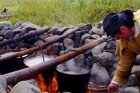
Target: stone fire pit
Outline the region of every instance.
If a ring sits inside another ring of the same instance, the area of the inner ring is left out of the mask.
[[[115,55],[116,41],[117,40],[111,39],[77,56],[73,58],[74,62],[73,64],[69,64],[68,66],[71,67],[71,65],[84,65],[88,66],[91,70],[90,73],[89,84],[87,93],[110,93],[108,92],[107,91],[107,86],[110,82],[113,76],[118,63],[118,57]],[[85,24],[78,24],[78,26],[84,25],[86,25],[58,42],[56,42],[50,45],[43,49],[41,49],[30,54],[28,55],[40,55],[42,59],[42,61],[45,56],[50,56],[54,58],[64,54],[70,51],[74,51],[74,49],[82,46],[88,43],[96,40],[105,36],[106,36],[102,29],[102,24],[100,23],[98,27],[94,26],[89,23]],[[36,36],[33,36],[27,39],[27,38],[17,42],[16,39],[14,43],[10,43],[5,45],[1,45],[0,49],[3,50],[17,50],[21,51],[46,43],[44,42],[48,42],[56,37],[57,37],[68,31],[70,29],[72,29],[77,26],[72,25],[73,26],[64,26],[61,24],[55,24],[54,26],[49,29],[49,31]],[[14,25],[12,24],[8,21],[3,21],[5,22],[0,22],[0,40],[1,42],[12,39],[16,37],[19,37],[28,33],[30,33],[42,28],[43,27],[41,27],[30,22],[18,22]],[[29,90],[30,92],[26,92],[28,93],[51,93],[52,91],[44,89],[42,90],[40,89],[39,84],[36,78],[18,82],[17,84],[12,85],[6,84],[6,80],[2,79],[0,79],[0,85],[0,89],[1,93],[24,93]],[[120,89],[117,93],[139,93],[139,87],[138,89],[139,83],[139,79],[136,75],[135,73],[130,76],[130,78],[129,83],[120,88]],[[137,71],[139,67],[137,66],[140,64],[139,57],[138,55],[134,67],[131,72],[136,71]],[[49,73],[48,76],[52,75],[55,71],[53,69],[52,73]],[[3,75],[2,70],[0,72],[2,76]],[[49,82],[46,80],[47,84]],[[45,79],[49,79],[47,78],[49,77],[45,78]],[[58,93],[60,92],[56,90]]]

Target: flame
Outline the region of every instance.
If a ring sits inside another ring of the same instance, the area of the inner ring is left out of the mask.
[[[45,82],[45,81],[42,75],[40,74],[39,74],[36,79],[37,83],[39,87],[42,92],[47,90],[45,89],[47,88]]]
[[[55,72],[53,77],[54,78],[48,81],[50,82],[46,82],[43,76],[41,75],[43,74],[39,74],[36,79],[37,81],[37,83],[42,93],[43,92],[56,93],[61,93],[57,91],[59,90],[58,89],[57,76]],[[47,77],[47,79],[48,79],[48,78]]]

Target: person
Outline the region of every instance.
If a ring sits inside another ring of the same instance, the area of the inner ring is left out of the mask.
[[[116,54],[119,58],[119,60],[117,68],[113,77],[109,85],[108,86],[108,91],[113,92],[117,91],[120,85],[125,84],[127,84],[129,77],[130,76],[132,67],[137,55],[140,54],[140,10],[135,11],[127,9],[117,13],[116,12],[112,12],[110,13],[104,18],[103,23],[103,29],[107,35],[117,39]]]

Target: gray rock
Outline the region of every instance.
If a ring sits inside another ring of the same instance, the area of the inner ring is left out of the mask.
[[[34,24],[29,24],[25,26],[24,26],[22,30],[23,30],[23,33],[28,33],[29,31],[38,30],[36,29],[40,29],[42,28]]]
[[[65,38],[63,41],[64,47],[67,49],[73,48],[74,46],[74,41],[73,40],[69,38]]]
[[[91,39],[87,38],[85,40],[85,44],[89,43],[93,41],[94,43],[95,39]]]
[[[116,47],[117,42],[113,40],[112,40],[108,42],[107,43],[106,48],[108,49],[112,48],[110,49],[115,49]]]
[[[137,87],[125,87],[124,89],[120,90],[120,93],[140,93],[139,90],[139,88]]]
[[[82,34],[82,32],[81,31],[76,31],[75,34],[74,38],[75,36],[74,41],[74,47],[79,47],[80,45],[80,41]]]
[[[0,86],[1,84],[3,88],[6,89],[7,89],[7,83],[6,79],[2,76],[0,74]]]
[[[101,54],[103,52],[105,45],[106,47],[106,42],[105,42],[101,44],[97,46],[96,46],[93,48],[91,50],[92,55],[95,56]]]
[[[138,86],[139,84],[139,80],[138,82],[137,78],[135,74],[131,74],[128,81],[128,86]]]
[[[48,42],[51,40],[53,40],[56,36],[56,38],[60,35],[55,35],[53,36],[45,36],[45,41]]]
[[[48,51],[48,53],[51,53],[48,55],[59,55],[59,50],[60,52],[59,47],[59,43],[56,43],[52,44],[52,45],[47,47]]]
[[[7,93],[7,92],[0,83],[0,93]]]
[[[91,51],[92,55],[95,56],[101,54],[102,52],[101,48],[98,46],[97,46],[91,49]]]
[[[74,40],[74,33],[71,34],[66,37],[68,38],[72,38],[70,39]]]
[[[114,55],[112,53],[108,52],[102,52],[102,53],[96,56],[96,61],[97,61],[102,65],[106,67],[112,67],[114,63],[113,58],[114,60]]]
[[[86,50],[88,51],[84,52],[84,54],[86,57],[91,54],[91,50]],[[86,44],[90,42],[95,40],[90,39],[86,39],[85,41],[85,45]]]
[[[65,51],[63,50],[62,49],[59,53],[59,55],[61,55],[65,54]]]
[[[101,36],[102,35],[104,34],[102,30],[97,28],[98,27],[93,27],[91,31],[96,34]]]
[[[138,54],[134,63],[136,65],[140,65],[140,54]]]
[[[36,30],[41,28],[41,27],[30,22],[22,22],[21,24],[20,22],[16,29],[21,29],[22,33],[20,34],[24,34],[29,32],[30,31]]]
[[[81,40],[85,40],[85,39],[93,37],[89,34],[87,33],[83,35],[82,34]]]
[[[22,28],[20,28],[22,23],[25,23],[21,21],[17,22],[14,24],[14,29],[18,28],[20,29]]]
[[[131,72],[133,74],[138,74],[139,76],[139,74],[140,68],[139,70],[140,66],[140,65],[133,65]]]
[[[90,78],[90,82],[93,82],[95,84],[104,85],[108,85],[109,84],[111,80],[106,69],[104,69],[106,68],[102,66],[98,63],[95,63],[92,68],[91,71],[90,75],[91,73]]]
[[[63,34],[66,30],[71,29],[68,27],[61,27],[63,28],[59,28],[55,31],[53,31],[53,34],[59,35]]]
[[[115,54],[116,47],[116,43],[117,44],[115,40],[110,40],[112,41],[108,41],[106,47],[105,46],[105,51],[111,52],[111,53]]]
[[[5,38],[3,36],[0,36],[0,41],[1,41]]]
[[[117,69],[118,63],[114,63],[113,66],[114,69]]]
[[[85,55],[84,64],[90,67],[91,69],[94,63],[95,63],[94,58],[93,56],[89,54],[90,55]]]
[[[18,28],[14,29],[13,30],[14,34],[18,35],[21,31],[22,33],[22,30]]]
[[[7,29],[13,29],[13,26],[11,22],[7,21],[4,21],[0,22],[0,30],[1,32],[4,28]]]
[[[88,24],[81,24],[77,27],[80,27],[80,30],[84,30],[89,31],[92,29],[92,24],[90,23],[86,23]]]
[[[41,93],[41,92],[38,87],[34,86],[35,85],[30,84],[26,81],[22,81],[18,83],[17,83],[12,89],[10,93]]]
[[[61,43],[59,43],[60,51],[62,50],[65,50],[65,48],[63,44],[63,43],[59,42]]]
[[[15,35],[13,31],[11,30],[7,30],[3,29],[1,33],[3,35],[4,35],[5,38],[10,39],[14,38]]]
[[[35,79],[28,79],[30,80],[25,80],[30,84],[32,84],[36,86],[37,88],[38,86],[38,85]]]
[[[100,39],[100,36],[96,34],[93,34],[92,37],[94,39]]]
[[[97,24],[97,28],[99,28],[99,30],[102,26],[103,20],[99,21]]]
[[[58,32],[56,31],[62,27],[62,24],[58,23],[56,23],[48,32],[48,33],[52,33],[53,34]]]
[[[37,40],[34,44],[36,46],[38,46],[43,44],[45,43],[41,40]]]

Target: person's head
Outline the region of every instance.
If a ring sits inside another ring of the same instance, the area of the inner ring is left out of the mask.
[[[117,39],[129,38],[133,36],[134,34],[134,25],[133,16],[133,12],[130,10],[125,10],[119,13],[110,12],[112,13],[110,13],[104,18],[103,23],[103,29],[109,37],[110,36],[111,36]]]

